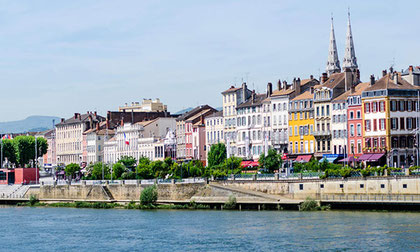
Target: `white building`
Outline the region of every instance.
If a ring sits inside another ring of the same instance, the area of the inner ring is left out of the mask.
[[[213,113],[205,118],[205,122],[206,142],[206,156],[207,158],[207,154],[210,150],[212,145],[215,144],[220,143],[224,143],[224,139],[223,134],[224,130],[223,117],[223,111]]]
[[[333,100],[332,102],[331,119],[331,134],[332,154],[347,154],[347,148],[348,150],[347,143],[348,136],[347,123],[347,98],[349,91],[347,91]]]

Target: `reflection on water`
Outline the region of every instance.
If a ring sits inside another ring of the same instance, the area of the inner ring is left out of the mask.
[[[5,207],[0,209],[2,223],[0,231],[6,239],[0,239],[0,247],[2,251],[57,251],[113,251],[117,250],[128,251],[138,250],[151,251],[191,250],[210,251],[230,251],[237,250],[250,251],[291,250],[369,250],[420,251],[420,213],[335,211],[325,212],[263,211],[203,211],[163,210],[155,211],[54,208]]]

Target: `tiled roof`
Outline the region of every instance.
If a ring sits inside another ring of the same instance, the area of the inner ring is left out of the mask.
[[[331,74],[329,78],[328,78],[326,82],[320,85],[315,86],[315,88],[325,87],[328,88],[332,89],[333,88],[340,84],[343,81],[345,81],[345,73],[343,72],[341,73],[335,73]]]
[[[176,119],[176,121],[181,121],[189,119],[189,118],[199,112],[200,110],[212,108],[208,105],[202,105],[200,106],[199,106],[183,114]]]
[[[154,118],[156,119],[145,121],[135,123],[141,125],[144,127],[153,123],[154,122],[155,122],[160,118]]]
[[[237,87],[231,86],[230,88],[222,92],[222,94],[236,91],[242,89],[241,87]]]
[[[271,95],[272,97],[275,96],[273,97],[277,96],[288,95],[294,92],[295,90],[290,87],[289,89],[285,89],[277,90],[273,91],[272,95]]]
[[[238,108],[242,108],[254,106],[261,105],[262,101],[266,98],[266,94],[257,94],[255,99],[253,102],[252,97],[244,103],[243,103],[236,107]]]
[[[198,118],[202,116],[211,111],[211,109],[207,109],[203,110],[191,117],[186,121],[193,121],[193,120]]]
[[[309,99],[313,99],[314,95],[314,94],[310,92],[310,90],[307,91],[299,95],[292,99],[292,101],[303,100]]]
[[[218,111],[214,113],[206,117],[206,118],[219,117],[223,117],[223,111]]]
[[[420,66],[414,66],[413,69],[413,74],[420,74]],[[408,75],[409,73],[409,68],[408,68],[402,72],[402,75]]]
[[[99,122],[107,120],[103,117],[98,115],[95,116],[94,114],[81,114],[79,120],[79,117],[75,118],[74,116],[68,119],[63,122],[58,123],[57,125],[74,124],[84,122],[88,122],[89,120],[89,116],[91,116],[94,123],[95,122]]]
[[[365,82],[363,83],[359,83],[355,88],[355,92],[353,93],[351,93],[351,90],[349,90],[346,92],[345,92],[339,96],[334,99],[333,101],[337,101],[348,100],[346,99],[350,96],[362,95],[360,94],[369,86],[369,82]]]
[[[370,86],[367,87],[364,91],[384,90],[385,89],[420,89],[420,87],[411,85],[410,83],[401,78],[400,74],[399,73],[397,78],[398,80],[398,84],[395,83],[392,77],[392,74],[388,73],[380,79],[376,81],[374,85]]]

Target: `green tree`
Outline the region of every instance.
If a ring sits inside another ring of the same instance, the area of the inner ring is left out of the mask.
[[[3,161],[5,161],[6,157],[9,163],[16,165],[17,161],[17,155],[16,157],[17,151],[14,144],[13,145],[13,140],[7,139],[6,139],[1,141],[3,141]]]
[[[150,161],[148,158],[144,157],[140,158],[138,166],[136,168],[136,172],[139,179],[149,179],[153,178],[153,172],[151,168],[150,170]]]
[[[66,175],[72,178],[73,178],[76,173],[80,171],[80,167],[79,165],[74,163],[71,163],[66,166],[65,171]]]
[[[143,205],[152,205],[156,203],[158,198],[158,194],[156,186],[149,186],[142,190],[140,197],[140,204]]]
[[[122,156],[118,162],[118,163],[122,163],[126,168],[133,169],[136,167],[137,160],[134,157],[130,156]]]
[[[223,164],[227,156],[226,147],[223,143],[220,143],[212,145],[208,154],[208,166],[212,167],[218,165]]]
[[[232,157],[229,158],[225,160],[225,165],[224,165],[226,169],[227,169],[229,174],[237,174],[241,173],[241,165],[242,159],[237,157],[232,156]]]
[[[112,171],[113,175],[113,179],[120,179],[122,175],[127,169],[123,163],[117,162],[119,163],[115,163],[112,168],[113,168]]]
[[[99,180],[103,179],[102,178],[102,169],[104,172],[104,178],[108,178],[110,174],[110,169],[108,165],[102,163],[102,162],[98,162],[94,164],[92,168],[92,174],[91,172],[92,179]]]
[[[30,160],[33,160],[35,157],[35,138],[32,136],[25,136],[21,135],[23,136],[18,136],[12,140],[17,151],[17,165],[21,167],[25,167],[25,165],[29,164]]]
[[[282,160],[279,154],[277,154],[276,150],[272,149],[270,149],[268,150],[268,154],[269,155],[265,156],[265,153],[261,153],[259,160],[260,167],[264,168],[265,170],[265,172],[272,173],[275,171],[273,170],[279,169],[280,166],[282,162]]]

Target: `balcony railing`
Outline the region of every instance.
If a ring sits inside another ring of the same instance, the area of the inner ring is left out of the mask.
[[[313,134],[315,136],[331,136],[331,131],[329,130],[325,130],[323,131],[314,131]]]

